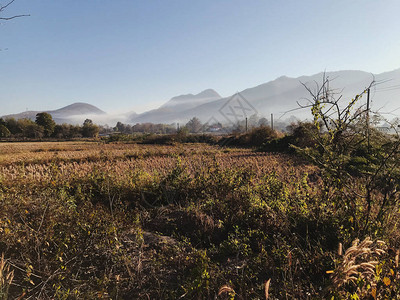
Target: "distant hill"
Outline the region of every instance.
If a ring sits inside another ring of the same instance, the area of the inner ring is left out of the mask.
[[[222,98],[216,91],[211,89],[207,89],[195,95],[191,94],[176,96],[171,99],[159,108],[145,112],[141,114],[134,114],[130,115],[129,120],[130,122],[139,123],[147,122],[158,123],[165,123],[177,121],[180,113],[194,108],[200,105],[210,103]]]
[[[51,114],[57,123],[81,124],[88,117],[98,124],[107,124],[114,126],[117,121],[134,124],[147,122],[168,124],[177,122],[183,124],[194,117],[198,117],[203,123],[208,122],[233,123],[255,114],[261,117],[269,118],[272,113],[276,121],[311,118],[310,109],[300,109],[299,104],[307,104],[307,100],[312,97],[302,84],[305,84],[313,90],[322,82],[324,73],[318,73],[313,75],[294,78],[283,76],[260,85],[243,90],[238,94],[223,98],[214,89],[207,89],[197,94],[189,94],[173,97],[158,108],[139,114],[132,112],[128,112],[117,115],[109,115],[95,106],[85,103],[75,103],[59,109],[47,112]],[[400,68],[392,71],[374,75],[368,72],[347,70],[343,71],[328,72],[324,75],[330,79],[330,86],[338,95],[342,95],[342,102],[347,103],[356,95],[362,92],[374,79],[378,84],[371,89],[371,107],[373,111],[378,111],[388,118],[394,118],[393,112],[400,115]],[[3,117],[26,118],[33,120],[40,111],[29,111]],[[360,101],[365,104],[365,97]]]
[[[72,116],[77,115],[106,114],[106,113],[95,106],[87,103],[80,103],[78,102],[50,112],[53,116],[53,114],[57,116]]]
[[[95,106],[87,103],[74,103],[56,110],[44,111],[51,114],[56,123],[60,124],[63,123],[83,123],[84,119],[90,116],[95,116],[106,115],[106,113]],[[20,113],[3,116],[3,118],[7,118],[24,119],[22,118],[30,119],[34,121],[36,118],[36,114],[43,111],[27,111]]]
[[[301,83],[304,83],[312,89],[316,89],[316,84],[321,84],[324,73],[319,73],[314,75],[295,78],[283,76],[258,86],[246,89],[240,92],[241,99],[239,103],[234,95],[222,99],[214,90],[207,90],[197,95],[184,95],[173,98],[157,109],[140,114],[131,116],[128,120],[132,123],[141,122],[166,123],[179,122],[183,123],[196,116],[203,122],[210,120],[228,123],[236,120],[228,117],[234,113],[228,110],[240,109],[240,102],[248,105],[246,112],[247,117],[255,113],[259,116],[264,116],[268,118],[273,113],[277,119],[283,119],[296,117],[302,119],[311,117],[309,109],[300,109],[299,104],[307,104],[307,100],[312,97]],[[338,94],[342,95],[342,102],[350,101],[353,97],[361,92],[374,80],[379,84],[371,90],[372,110],[378,110],[383,113],[392,112],[400,107],[400,69],[375,75],[361,71],[344,71],[326,72],[325,76],[331,80],[330,85]]]
[[[176,96],[160,107],[163,108],[173,108],[175,112],[190,109],[202,104],[205,104],[222,98],[217,92],[212,89],[208,89],[203,91],[196,95],[191,94]]]

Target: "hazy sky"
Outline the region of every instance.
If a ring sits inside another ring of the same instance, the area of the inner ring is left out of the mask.
[[[0,105],[0,115],[30,110],[45,110],[56,109],[74,102],[85,102],[93,104],[108,112],[123,111],[140,111],[157,107],[173,96],[189,93],[197,93],[208,88],[213,88],[223,96],[229,96],[236,92],[274,79],[282,75],[294,77],[326,71],[354,69],[377,73],[400,68],[400,0],[394,0],[297,0],[287,1],[235,0],[231,1],[215,0],[141,0],[17,0],[1,16],[26,13],[32,16],[0,22]],[[0,0],[3,5],[7,0]]]

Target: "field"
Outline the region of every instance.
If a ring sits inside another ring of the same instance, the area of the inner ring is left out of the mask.
[[[351,219],[335,201],[329,201],[332,191],[323,183],[321,170],[294,155],[257,152],[251,149],[220,147],[201,144],[178,144],[169,146],[92,142],[41,142],[37,143],[0,143],[0,251],[7,260],[7,266],[0,267],[0,297],[8,294],[10,299],[190,299],[320,299],[337,292],[347,281],[335,282],[341,275],[330,275],[341,266],[337,251],[342,242],[347,249],[357,236],[356,219]],[[397,271],[382,265],[381,270],[392,270],[392,275],[381,274],[383,287],[394,290]],[[395,245],[397,227],[392,227],[391,232],[387,232],[388,242]],[[387,256],[386,260],[396,261],[394,256]],[[367,242],[363,249],[374,246]]]

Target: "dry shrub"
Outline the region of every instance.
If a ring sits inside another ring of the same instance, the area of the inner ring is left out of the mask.
[[[9,289],[12,283],[14,276],[14,271],[10,271],[10,267],[6,260],[4,258],[4,252],[1,256],[0,263],[0,299],[7,300],[9,295]]]

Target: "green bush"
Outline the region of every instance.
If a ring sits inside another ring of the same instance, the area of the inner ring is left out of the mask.
[[[248,132],[234,135],[222,138],[219,142],[219,144],[229,146],[235,146],[254,147],[258,147],[267,142],[278,137],[278,133],[269,126],[262,126],[253,128]]]

